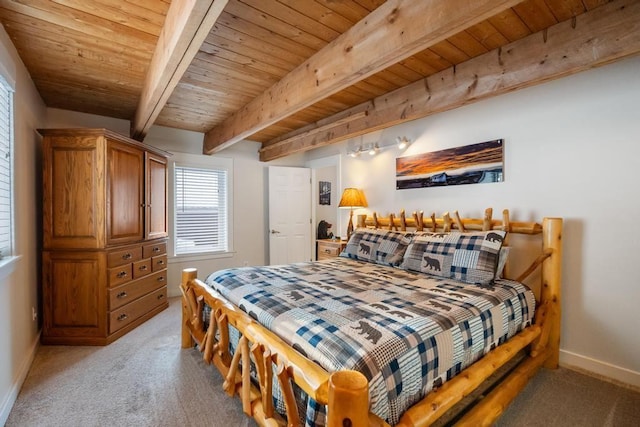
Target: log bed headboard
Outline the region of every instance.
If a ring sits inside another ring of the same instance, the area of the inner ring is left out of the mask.
[[[225,378],[224,388],[231,395],[237,394],[241,399],[244,411],[261,425],[298,425],[298,415],[293,398],[292,383],[296,384],[318,403],[328,405],[327,425],[334,427],[345,425],[362,426],[383,426],[388,424],[368,411],[368,391],[367,382],[363,375],[354,371],[327,372],[291,348],[282,340],[198,279],[196,269],[184,269],[180,287],[183,297],[183,315],[182,348],[192,348],[195,342],[203,353],[206,362],[215,364]],[[540,222],[512,222],[508,210],[503,211],[502,220],[492,220],[492,209],[486,209],[483,219],[461,218],[457,212],[437,218],[433,214],[426,219],[422,213],[415,213],[408,219],[402,211],[398,216],[379,217],[375,212],[372,217],[358,216],[358,227],[384,228],[397,230],[460,231],[502,229],[511,234],[540,236],[539,252],[518,277],[519,282],[531,276],[531,272],[540,268],[540,294],[533,324],[493,350],[438,389],[431,392],[404,413],[397,426],[429,425],[478,387],[484,381],[523,349],[527,349],[527,356],[489,393],[459,420],[460,425],[488,425],[497,419],[541,365],[552,369],[558,366],[560,334],[561,273],[562,255],[562,218],[545,218]],[[287,421],[274,412],[270,386],[275,380],[279,383],[285,398]],[[229,324],[243,333],[236,352],[232,358],[229,350]],[[252,357],[259,377],[257,386],[250,381],[250,370],[241,368],[248,365]],[[202,317],[204,303],[212,308],[211,322],[205,331]],[[275,378],[272,374],[272,364],[276,367]]]

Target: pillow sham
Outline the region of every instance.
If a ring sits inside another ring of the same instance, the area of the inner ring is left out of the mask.
[[[401,268],[408,270],[449,278],[472,284],[488,284],[493,280],[496,274],[499,253],[507,231],[497,230],[463,233],[458,232],[444,233],[422,233],[415,235],[405,254]]]
[[[340,256],[358,260],[396,267],[402,263],[404,254],[411,241],[412,233],[400,232],[388,230],[359,228],[355,230]]]

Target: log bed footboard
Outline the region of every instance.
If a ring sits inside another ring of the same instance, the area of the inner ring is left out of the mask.
[[[244,412],[263,426],[299,426],[300,422],[293,390],[294,383],[312,399],[327,406],[327,426],[389,426],[386,422],[368,411],[368,384],[364,375],[355,371],[341,371],[329,373],[294,350],[277,336],[230,303],[220,294],[199,280],[195,269],[184,269],[182,276],[182,348],[192,348],[196,343],[203,355],[205,362],[214,364],[225,379],[223,387],[228,394],[240,396]],[[542,267],[540,299],[533,324],[490,352],[437,389],[432,391],[405,412],[396,426],[426,426],[431,424],[469,394],[523,349],[528,353],[509,374],[458,421],[459,425],[489,425],[497,419],[540,367],[555,368],[558,364],[560,329],[560,294],[562,246],[561,242],[562,218],[545,218],[541,227],[535,223],[509,223],[507,212],[502,226],[513,233],[542,234],[542,253],[527,271],[528,275],[538,266]],[[286,420],[274,410],[272,391],[273,381],[278,381],[285,401]],[[496,226],[489,220],[461,220],[456,213],[456,220],[442,223],[454,228],[471,227],[479,223],[485,229]],[[229,350],[229,326],[233,326],[242,334],[233,358]],[[208,329],[204,331],[203,312],[205,304],[212,308]],[[258,378],[255,384],[251,381],[250,369],[242,369],[250,364],[252,358]],[[375,225],[380,227],[380,218],[374,217]],[[394,217],[387,224],[390,228],[394,226]],[[514,231],[513,224],[525,228]],[[413,216],[422,223],[422,216]]]

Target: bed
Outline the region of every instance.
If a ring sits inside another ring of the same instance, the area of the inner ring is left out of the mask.
[[[492,219],[492,209],[487,209],[483,218],[461,218],[458,214],[424,218],[423,214],[358,217],[358,227],[340,257],[327,260],[283,266],[247,267],[217,271],[200,282],[194,269],[185,269],[180,287],[183,297],[182,348],[198,347],[207,363],[214,363],[225,379],[223,386],[227,394],[240,396],[244,412],[262,425],[399,426],[430,425],[482,386],[501,369],[500,382],[455,420],[460,425],[491,425],[539,367],[557,367],[560,326],[561,218],[544,218],[541,223],[511,221],[506,209],[501,220]],[[529,261],[514,263],[514,256],[531,251],[514,250],[515,238],[522,234],[536,239],[539,250]],[[526,266],[516,280],[508,279],[513,263]],[[533,278],[541,283],[530,287],[522,283]]]

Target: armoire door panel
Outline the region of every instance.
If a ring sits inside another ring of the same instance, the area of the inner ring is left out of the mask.
[[[44,148],[48,151],[43,164],[43,173],[47,178],[43,201],[44,237],[44,248],[53,247],[97,248],[104,245],[104,215],[105,209],[103,193],[104,189],[104,176],[100,172],[100,165],[104,158],[101,141],[95,138],[84,138],[76,141],[62,138]]]
[[[44,322],[45,333],[52,335],[72,336],[77,335],[103,335],[106,330],[106,288],[102,278],[105,265],[105,257],[103,253],[97,252],[89,254],[74,252],[56,252],[54,253],[45,253],[43,257],[45,301]]]
[[[146,185],[146,231],[145,238],[150,239],[163,238],[168,236],[167,203],[167,158],[148,153],[146,155],[146,172],[147,176]]]
[[[108,167],[107,185],[108,189],[107,206],[108,217],[107,226],[107,243],[111,245],[138,241],[144,238],[144,152],[134,147],[112,141],[108,141],[107,155]]]

